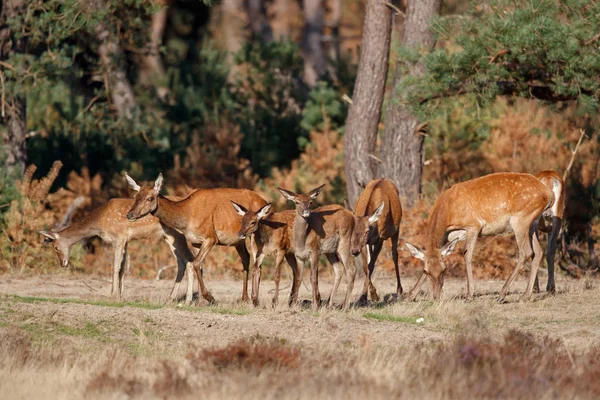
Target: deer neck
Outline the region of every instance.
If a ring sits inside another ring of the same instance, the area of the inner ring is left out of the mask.
[[[84,219],[84,220],[74,223],[69,226],[58,233],[63,244],[67,246],[70,249],[73,245],[82,240],[95,236],[100,235],[101,231],[92,221]]]
[[[176,202],[161,196],[158,197],[158,206],[153,215],[158,218],[160,222],[174,229],[182,231],[186,229],[187,225],[187,219],[189,215],[186,211],[187,199]]]
[[[297,252],[302,252],[306,246],[306,242],[308,234],[309,225],[307,219],[296,213],[294,225],[294,247]]]
[[[448,225],[447,221],[448,217],[444,207],[438,204],[434,208],[431,214],[429,222],[427,229],[427,237],[428,239],[426,244],[428,249],[432,250],[437,248],[441,248],[445,244],[444,241],[445,236]]]

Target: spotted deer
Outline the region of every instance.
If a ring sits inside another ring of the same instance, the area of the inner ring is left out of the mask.
[[[459,240],[466,240],[465,260],[467,275],[467,300],[473,300],[473,290],[472,259],[478,236],[492,236],[514,232],[519,251],[519,259],[511,274],[500,292],[500,300],[503,301],[512,283],[527,261],[533,257],[532,265],[524,299],[531,298],[535,279],[543,256],[537,233],[539,220],[544,212],[554,204],[554,194],[542,182],[532,175],[520,173],[496,173],[453,185],[439,196],[431,212],[426,233],[426,242],[423,250],[405,241],[406,246],[413,256],[424,261],[424,271],[409,294],[409,299],[414,300],[426,276],[430,278],[434,299],[439,299],[442,289],[444,273],[446,269],[443,258],[452,252]]]
[[[253,234],[257,249],[255,260],[252,271],[252,288],[251,297],[254,304],[258,305],[259,288],[261,276],[261,265],[265,256],[275,255],[275,294],[273,300],[274,305],[278,302],[281,265],[285,257],[292,270],[293,276],[293,282],[289,300],[290,305],[297,302],[298,292],[301,282],[294,253],[293,240],[293,234],[295,214],[295,210],[288,210],[280,212],[272,212],[270,203],[255,211],[247,209],[241,205],[231,201],[236,212],[242,216],[242,221],[239,236],[243,239]]]
[[[121,298],[123,290],[123,277],[128,259],[127,251],[129,241],[136,239],[163,239],[167,243],[177,260],[178,270],[174,286],[170,295],[172,299],[176,298],[185,272],[187,263],[192,261],[194,257],[187,246],[185,237],[172,229],[161,224],[157,218],[150,215],[133,222],[128,221],[126,214],[133,204],[133,199],[116,198],[97,208],[82,219],[59,231],[40,231],[47,243],[52,243],[61,267],[69,266],[70,249],[76,242],[98,235],[104,242],[112,245],[114,252],[113,258],[111,295]],[[193,280],[193,275],[189,272],[186,301],[192,302]]]
[[[354,210],[356,218],[351,251],[353,256],[361,255],[365,277],[364,284],[359,303],[366,303],[369,291],[373,301],[378,301],[379,297],[372,281],[375,264],[385,241],[389,239],[391,243],[392,258],[395,269],[397,284],[397,297],[403,293],[398,264],[398,247],[400,223],[402,218],[402,208],[397,188],[392,182],[386,179],[379,179],[370,181],[357,200]],[[365,246],[367,251],[361,251]]]
[[[205,286],[202,276],[202,263],[209,252],[215,245],[226,246],[234,246],[243,263],[244,277],[242,300],[248,302],[248,275],[250,260],[250,255],[246,246],[245,240],[240,238],[238,234],[241,226],[241,219],[228,202],[232,200],[248,209],[254,209],[262,207],[268,203],[263,198],[253,191],[244,189],[228,189],[224,188],[197,190],[186,198],[179,201],[173,201],[159,194],[163,185],[163,177],[160,173],[153,185],[140,187],[132,178],[126,175],[129,185],[136,191],[133,204],[127,214],[127,218],[131,221],[135,221],[149,214],[153,215],[163,224],[183,234],[187,240],[200,250],[193,261],[193,266],[203,298],[213,304],[215,299]]]
[[[346,296],[343,304],[344,311],[349,308],[356,272],[353,259],[350,252],[352,234],[354,227],[354,217],[352,212],[339,205],[328,205],[311,210],[311,204],[325,186],[323,185],[305,194],[298,194],[281,188],[277,188],[285,198],[295,203],[296,207],[293,238],[295,257],[301,277],[305,262],[309,261],[311,265],[312,309],[317,310],[320,304],[320,296],[318,286],[318,258],[323,253],[332,264],[334,269],[334,284],[329,299],[328,306],[332,308],[334,296],[340,284],[343,270],[346,274],[347,284]]]
[[[548,234],[548,245],[546,253],[546,259],[548,267],[548,279],[546,288],[546,292],[555,293],[556,289],[555,287],[554,262],[557,244],[557,238],[561,228],[566,205],[566,190],[564,182],[562,178],[557,172],[550,170],[546,170],[535,175],[545,186],[553,192],[555,200],[551,208],[547,209],[542,215],[539,226],[539,230]],[[537,276],[534,286],[534,290],[539,291],[539,285]]]

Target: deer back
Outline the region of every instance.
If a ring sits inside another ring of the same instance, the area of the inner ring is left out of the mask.
[[[339,205],[326,205],[313,210],[308,218],[309,229],[307,235],[307,245],[315,249],[319,247],[322,252],[335,252],[340,242],[347,242],[349,244],[354,224],[354,217],[352,212]]]
[[[382,178],[383,179],[372,180],[358,198],[353,212],[359,217],[372,215],[383,202],[384,206],[383,213],[376,223],[379,238],[384,240],[392,236],[398,232],[402,216],[402,207],[396,186],[389,180]]]

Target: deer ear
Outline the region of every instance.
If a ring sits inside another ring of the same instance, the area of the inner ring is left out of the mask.
[[[230,201],[232,205],[235,210],[239,215],[244,216],[248,211],[246,208],[230,200]]]
[[[460,236],[456,237],[452,240],[452,241],[448,243],[442,248],[440,252],[442,257],[446,257],[447,255],[451,254],[454,249],[461,238]]]
[[[310,191],[308,194],[312,199],[315,199],[319,194],[322,190],[324,188],[325,184],[322,185]]]
[[[140,190],[140,186],[137,184],[135,180],[126,173],[125,172],[125,176],[128,183],[131,189],[137,192],[138,191]]]
[[[163,177],[162,173],[159,173],[154,185],[154,191],[155,189],[156,193],[159,193],[162,188],[163,184]]]
[[[257,216],[259,220],[263,218],[270,212],[271,208],[271,203],[269,203],[264,206],[258,211]]]
[[[423,261],[425,260],[425,256],[422,250],[421,250],[415,246],[414,246],[408,242],[404,242],[406,247],[412,255],[414,257],[419,259]]]
[[[55,232],[47,231],[38,231],[38,233],[42,234],[45,238],[44,242],[45,241],[47,243],[52,242],[58,239],[59,239],[59,234]]]
[[[382,215],[385,204],[383,201],[381,204],[376,210],[369,218],[368,221],[370,225],[372,225],[376,222],[378,221],[381,216]]]
[[[288,190],[284,189],[278,187],[277,189],[278,189],[283,196],[283,197],[287,199],[287,200],[294,201],[297,195],[297,194]]]

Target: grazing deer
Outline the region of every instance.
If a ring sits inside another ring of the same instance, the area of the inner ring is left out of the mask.
[[[425,250],[420,250],[406,241],[406,246],[413,256],[424,261],[424,272],[409,294],[409,300],[414,299],[426,275],[430,277],[434,299],[440,298],[445,268],[443,258],[451,253],[459,240],[466,240],[465,262],[467,273],[467,300],[473,300],[473,291],[472,258],[478,236],[493,236],[513,232],[519,249],[519,260],[501,291],[499,300],[503,301],[510,286],[526,262],[533,257],[532,267],[527,287],[523,297],[527,299],[531,298],[535,278],[543,256],[537,233],[539,220],[543,212],[553,205],[554,199],[553,192],[532,175],[519,173],[497,173],[456,184],[442,193],[433,206],[426,232],[426,241]]]
[[[289,305],[297,303],[298,292],[301,282],[301,278],[298,273],[293,247],[293,234],[295,214],[295,210],[288,210],[280,212],[272,212],[270,203],[255,211],[249,210],[231,200],[234,210],[243,217],[239,235],[243,239],[253,234],[257,249],[252,274],[252,292],[251,297],[254,304],[258,305],[258,296],[261,274],[261,265],[265,255],[275,255],[275,294],[273,300],[274,305],[278,302],[281,265],[285,258],[292,269],[293,275],[293,283],[289,299]]]
[[[350,252],[352,234],[354,227],[354,215],[348,210],[338,205],[330,205],[311,210],[310,205],[323,188],[324,184],[306,194],[298,194],[281,188],[277,188],[284,197],[296,204],[296,213],[294,221],[294,248],[296,261],[299,267],[299,273],[301,277],[304,265],[307,260],[311,263],[312,305],[313,310],[317,310],[320,303],[320,296],[318,286],[318,261],[320,254],[325,254],[329,262],[333,264],[335,278],[328,304],[329,308],[333,306],[333,299],[341,280],[343,270],[345,271],[347,280],[347,289],[343,307],[346,311],[349,307],[356,271]]]
[[[45,238],[45,242],[52,242],[61,267],[68,267],[71,247],[79,241],[98,235],[103,241],[112,245],[114,250],[113,263],[113,275],[111,295],[121,298],[123,289],[123,277],[128,260],[127,249],[129,241],[142,238],[155,239],[164,239],[177,259],[178,271],[174,286],[169,297],[175,299],[179,291],[180,283],[185,272],[187,263],[192,261],[194,257],[188,248],[185,238],[177,232],[161,224],[157,218],[150,216],[131,222],[126,218],[126,214],[133,204],[133,200],[117,198],[110,201],[94,210],[80,221],[73,223],[66,228],[57,232],[53,231],[39,231]],[[193,276],[189,272],[186,301],[192,302]]]
[[[546,170],[535,175],[543,184],[553,192],[554,196],[554,204],[542,214],[539,227],[540,230],[548,234],[548,245],[546,254],[546,258],[548,267],[548,279],[546,291],[551,293],[555,293],[554,263],[557,243],[557,238],[561,227],[566,205],[566,190],[564,182],[562,178],[557,172],[550,170]],[[539,284],[537,276],[534,286],[534,290],[539,291]]]
[[[373,301],[378,301],[379,297],[372,281],[372,277],[376,261],[382,248],[384,241],[390,239],[392,252],[392,257],[395,268],[397,283],[397,296],[401,295],[403,291],[400,277],[398,261],[398,245],[400,224],[402,217],[402,208],[397,188],[392,182],[386,179],[377,179],[370,182],[359,197],[353,211],[357,217],[354,232],[351,251],[354,256],[362,255],[362,261],[365,278],[363,290],[359,302],[366,303],[367,299],[367,294],[369,290]],[[367,245],[367,251],[361,253],[361,249]]]
[[[244,279],[242,301],[248,301],[247,287],[250,256],[244,240],[239,237],[238,233],[241,226],[241,219],[231,207],[229,201],[233,200],[249,209],[256,209],[268,204],[263,198],[253,191],[244,189],[215,189],[197,190],[186,198],[179,201],[173,201],[159,194],[163,185],[163,177],[160,173],[153,186],[140,187],[132,178],[126,175],[131,188],[137,192],[134,197],[134,203],[127,214],[127,218],[132,222],[149,214],[153,215],[159,219],[161,223],[181,233],[196,247],[200,249],[193,262],[193,266],[197,277],[202,295],[209,303],[214,303],[214,298],[203,283],[201,266],[205,258],[214,245],[229,246],[234,246],[242,261],[244,272]]]

